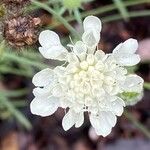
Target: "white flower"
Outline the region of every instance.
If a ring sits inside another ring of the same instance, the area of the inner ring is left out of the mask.
[[[62,123],[64,130],[69,130],[74,124],[76,128],[79,127],[83,124],[84,120],[84,114],[86,111],[89,115],[89,119],[96,132],[98,135],[107,136],[115,125],[116,124],[117,116],[121,116],[123,112],[123,108],[125,105],[124,101],[119,95],[124,92],[134,92],[141,93],[143,86],[143,79],[136,75],[128,75],[126,68],[123,66],[131,66],[137,64],[140,60],[139,55],[135,54],[138,44],[136,40],[130,39],[120,44],[115,48],[111,54],[105,54],[103,51],[96,48],[98,44],[100,39],[101,25],[101,21],[97,17],[93,16],[87,16],[83,22],[84,32],[82,36],[82,41],[77,41],[72,47],[71,53],[69,52],[61,45],[60,40],[58,36],[55,32],[47,30],[42,32],[39,37],[39,41],[42,47],[39,48],[39,50],[44,57],[50,59],[61,60],[65,60],[68,64],[65,66],[58,66],[52,70],[47,68],[37,73],[33,78],[33,84],[37,87],[32,91],[35,97],[31,104],[31,113],[42,116],[47,116],[52,114],[56,111],[59,106],[65,109],[68,108],[68,111],[64,117]]]

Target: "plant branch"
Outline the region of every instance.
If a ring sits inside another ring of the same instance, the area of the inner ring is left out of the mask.
[[[150,138],[150,131],[142,124],[132,115],[133,114],[128,111],[126,109],[124,112],[124,116],[133,123],[133,125],[141,131],[146,137]]]
[[[47,11],[60,21],[71,33],[80,39],[80,36],[72,26],[68,23],[66,19],[65,19],[60,15],[57,13],[51,8],[47,5],[43,3],[33,0],[31,1],[32,3],[33,4],[40,7],[41,8]]]
[[[21,112],[17,110],[11,102],[5,97],[1,95],[0,96],[0,103],[6,107],[10,113],[14,115],[19,122],[27,129],[31,129],[32,127],[31,123],[29,121]]]

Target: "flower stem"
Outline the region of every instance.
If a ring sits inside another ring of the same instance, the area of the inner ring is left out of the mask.
[[[144,11],[135,11],[129,12],[129,16],[130,18],[141,17],[146,16],[150,16],[150,11],[146,10],[142,10]],[[119,13],[118,15],[114,15],[106,17],[103,17],[102,19],[103,23],[112,22],[112,21],[121,20],[122,18],[122,17]]]
[[[150,90],[150,83],[148,82],[144,82],[144,88],[148,90]]]
[[[36,67],[40,69],[43,69],[49,67],[48,65],[34,61],[31,60],[21,56],[17,56],[14,52],[14,55],[13,53],[5,52],[3,55],[4,59],[10,60],[20,63],[32,66]]]
[[[32,73],[29,73],[29,72],[25,70],[21,70],[14,68],[13,68],[6,66],[0,66],[0,73],[2,73],[7,74],[5,73],[13,74],[26,77],[31,77],[32,75]]]
[[[114,3],[118,9],[122,17],[125,21],[126,21],[130,20],[128,19],[129,17],[127,9],[122,0],[113,0]]]
[[[2,95],[0,95],[0,103],[6,107],[10,113],[14,115],[19,122],[27,129],[31,129],[32,127],[31,123],[29,121],[21,112],[17,110],[14,106],[7,98]]]
[[[5,96],[6,97],[17,97],[22,96],[26,94],[28,94],[26,93],[30,91],[26,88],[22,89],[21,89],[13,91],[4,90],[0,91],[0,94]]]
[[[67,20],[62,17],[62,16],[55,12],[55,11],[45,4],[34,0],[31,1],[32,3],[33,4],[40,7],[41,8],[49,12],[50,13],[60,21],[72,34],[79,38],[81,37],[79,35],[74,28],[66,21]]]
[[[79,11],[79,9],[75,9],[74,11],[74,15],[77,21],[81,26],[82,24],[82,20],[81,15]]]
[[[117,8],[114,4],[111,4],[101,7],[91,10],[81,13],[81,18],[83,18],[89,15],[99,15],[105,13],[110,12],[117,9]],[[149,3],[150,1],[150,0],[133,0],[135,1],[127,0],[129,1],[125,1],[124,4],[125,7],[133,6],[145,3]],[[70,22],[75,20],[75,17],[71,16],[71,17],[69,16],[70,17],[66,17],[65,21],[66,20]],[[61,24],[54,24],[56,25],[53,25],[52,24],[51,29],[56,27],[60,25]],[[138,17],[139,16],[138,13],[140,11],[135,12],[137,13],[135,17]],[[123,19],[122,18],[119,14],[119,19]],[[129,15],[130,15],[129,11],[128,14]],[[110,20],[113,21],[113,20],[114,19]],[[143,12],[142,10],[141,13]],[[147,15],[146,13],[145,15]],[[149,16],[149,13],[148,14]],[[144,17],[144,14],[143,15]],[[111,19],[111,16],[110,17]]]
[[[132,115],[133,114],[128,111],[126,109],[124,112],[124,116],[133,123],[133,125],[139,129],[146,137],[150,138],[150,131],[142,124]]]

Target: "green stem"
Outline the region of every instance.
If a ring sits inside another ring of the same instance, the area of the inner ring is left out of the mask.
[[[79,9],[75,9],[74,11],[74,15],[77,21],[80,25],[82,25],[82,21],[80,11],[79,13]]]
[[[81,14],[81,17],[85,17],[89,15],[98,15],[112,11],[117,9],[117,7],[113,4],[109,4],[111,5],[108,5],[101,7],[88,11],[85,12]],[[149,3],[150,1],[150,0],[127,0],[129,1],[125,1],[124,4],[125,7],[133,6],[145,3]],[[67,18],[71,20],[69,21],[72,21],[71,18]]]
[[[129,15],[128,17],[128,13],[127,9],[122,0],[113,0],[114,3],[118,9],[122,17],[125,21],[126,21],[130,20],[128,19]]]
[[[144,82],[144,88],[148,90],[150,90],[150,82]]]
[[[13,105],[18,108],[19,107],[23,107],[27,106],[27,102],[26,104],[25,100],[19,100],[21,99],[14,101],[12,101],[12,103]]]
[[[129,16],[130,18],[141,17],[146,16],[150,16],[150,11],[146,10],[142,11],[137,11],[129,12]],[[103,17],[102,19],[103,23],[112,22],[112,21],[121,20],[122,18],[123,17],[119,14],[120,15],[114,15],[106,17]]]
[[[11,68],[7,66],[0,66],[0,73],[4,73],[4,74],[8,73],[17,75],[21,76],[30,77],[33,75],[30,73],[27,72],[29,71],[14,69],[16,68]]]
[[[25,88],[23,89],[16,90],[14,91],[2,90],[0,91],[0,95],[2,95],[8,97],[18,97],[28,94],[26,93],[30,91],[29,90]]]
[[[99,15],[105,13],[110,12],[117,9],[117,7],[113,4],[109,4],[111,5],[108,5],[101,7],[91,10],[81,13],[81,18],[83,18],[89,15]],[[129,1],[125,1],[124,4],[125,7],[133,6],[145,3],[149,3],[150,1],[150,0],[133,0],[135,1],[127,0]],[[72,16],[70,17],[71,16],[65,18],[65,21],[66,19],[69,23],[70,22],[75,20],[75,17]],[[55,24],[51,26],[51,29],[56,27],[60,25],[59,23],[57,24]],[[138,10],[137,12],[137,18],[138,16]]]
[[[27,129],[31,129],[32,127],[32,126],[29,121],[21,112],[17,110],[14,106],[7,98],[2,96],[1,94],[0,96],[0,100],[1,104],[5,106],[11,114],[15,116],[18,121]]]
[[[124,116],[133,123],[133,125],[139,129],[146,137],[150,138],[150,131],[142,124],[132,115],[133,114],[128,111],[126,109],[124,112]]]
[[[80,39],[80,36],[76,31],[66,20],[66,18],[65,20],[62,16],[55,12],[55,11],[45,4],[34,0],[31,1],[32,3],[33,4],[40,7],[41,8],[47,11],[60,21],[71,33]]]
[[[21,56],[18,56],[15,54],[7,52],[6,51],[3,55],[4,59],[9,60],[10,60],[20,63],[32,66],[36,67],[40,69],[45,69],[43,68],[51,67],[45,64],[34,61],[31,60]]]

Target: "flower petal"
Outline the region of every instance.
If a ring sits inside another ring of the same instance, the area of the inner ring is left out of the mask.
[[[55,45],[57,46],[53,46],[48,48],[43,47],[39,47],[39,50],[40,52],[43,56],[44,57],[47,59],[51,59],[63,61],[66,60],[67,55],[68,53],[66,49],[61,45]]]
[[[137,54],[121,54],[117,56],[115,56],[115,58],[116,60],[119,65],[124,66],[133,66],[139,63],[140,61],[140,56]]]
[[[133,53],[137,52],[136,51],[138,47],[138,43],[137,40],[131,38],[131,39],[126,40],[124,43],[120,43],[113,51],[113,55],[119,65],[124,66],[132,66],[137,64],[138,62],[139,64],[140,59],[139,55]]]
[[[33,93],[35,97],[47,97],[51,94],[50,90],[52,89],[45,87],[47,88],[42,88],[38,87],[33,89]]]
[[[57,98],[53,97],[51,97],[44,99],[34,98],[31,103],[30,106],[30,107],[32,114],[33,114],[45,117],[46,116],[48,116],[52,114],[57,110],[59,102]]]
[[[60,97],[64,95],[63,92],[62,87],[58,85],[59,86],[55,86],[52,91],[52,95],[55,97]]]
[[[62,123],[62,125],[65,131],[69,130],[75,123],[75,119],[76,119],[74,114],[70,108],[69,110],[63,118]]]
[[[85,43],[88,48],[88,53],[93,53],[96,47],[99,42],[100,38],[100,33],[94,30],[87,30],[89,31],[85,31],[82,36],[82,39],[84,43]]]
[[[62,77],[65,73],[65,67],[59,66],[58,66],[54,68],[54,72],[60,77]]]
[[[66,59],[66,56],[68,52],[67,51],[61,44],[59,37],[55,32],[48,30],[44,30],[46,31],[42,31],[39,36],[39,41],[42,47],[39,47],[39,50],[42,55],[46,58],[49,59],[64,60]]]
[[[94,29],[99,32],[101,31],[102,26],[101,21],[98,17],[94,16],[89,16],[85,18],[83,22],[84,31],[85,31],[89,30]]]
[[[100,114],[97,116],[91,114],[90,117],[90,121],[92,125],[95,129],[95,130],[98,135],[102,135],[104,137],[108,135],[109,134],[110,134],[112,127],[110,124],[110,119],[108,123],[108,121],[105,117],[107,116],[103,116],[103,113],[102,115],[100,111]]]
[[[32,83],[36,86],[43,87],[48,85],[52,83],[54,78],[54,74],[53,70],[52,70],[48,68],[45,69],[35,74],[32,80]]]
[[[124,108],[123,108],[125,105],[124,101],[120,98],[117,98],[116,100],[112,102],[111,109],[113,110],[111,110],[115,115],[120,116],[122,115]]]
[[[99,60],[105,60],[107,58],[107,54],[106,56],[105,54],[102,50],[98,50],[95,52],[95,56],[99,62]]]
[[[47,48],[58,45],[61,45],[59,37],[55,32],[48,30],[44,30],[46,31],[42,31],[39,36],[39,42],[43,48],[44,47]]]
[[[122,88],[124,90],[122,91],[129,92],[134,92],[141,93],[143,89],[143,85],[144,81],[140,76],[134,75],[129,75],[127,76]]]
[[[75,53],[71,52],[69,54],[68,52],[67,58],[67,62],[72,63],[78,63],[79,61],[79,60],[76,55]]]
[[[86,53],[87,49],[85,44],[81,41],[77,41],[74,46],[73,49],[74,53],[77,55],[81,54],[82,53]]]
[[[82,112],[78,113],[76,120],[75,125],[76,128],[80,127],[82,125],[84,121],[84,114],[85,113]]]
[[[138,47],[138,43],[137,40],[131,38],[125,41],[125,42],[118,45],[113,51],[114,54],[118,53],[116,54],[122,54],[120,53],[125,54],[134,54],[136,51]]]
[[[101,113],[101,114],[105,119],[111,127],[114,127],[116,123],[117,119],[117,118],[112,112],[108,111],[107,112],[105,111],[99,113]]]

